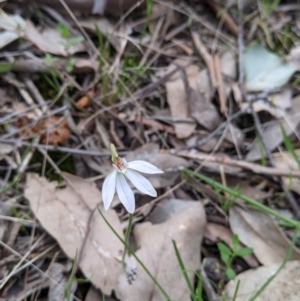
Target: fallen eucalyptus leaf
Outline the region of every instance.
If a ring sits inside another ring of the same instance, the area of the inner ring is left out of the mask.
[[[271,89],[280,87],[287,83],[290,78],[294,73],[297,70],[294,64],[286,61],[284,59],[269,51],[261,45],[255,45],[247,49],[244,56],[244,65],[246,76],[246,89],[249,91],[262,91],[267,89]]]
[[[184,75],[177,72],[177,74],[173,75],[171,79],[165,84],[166,88],[167,95],[167,99],[170,109],[172,117],[176,119],[185,119],[190,118],[189,105],[188,97],[186,89],[183,78]],[[186,138],[191,136],[196,127],[196,123],[179,122],[175,122],[174,127],[177,138]],[[196,71],[193,65],[188,67],[180,61],[176,62],[176,63],[186,69],[187,80],[189,80],[189,77],[196,79],[198,72],[198,68]],[[173,64],[169,67],[169,72],[170,72],[177,67]]]
[[[300,293],[299,289],[300,283],[300,260],[288,261],[285,266],[271,282],[259,295],[254,301],[265,301],[269,300],[276,301],[296,301],[300,300]],[[278,263],[267,266],[264,266],[254,269],[249,270],[238,275],[235,280],[230,281],[223,292],[228,296],[229,300],[233,300],[238,281],[240,281],[235,301],[241,301],[250,300],[266,281],[277,272],[281,264],[282,263]]]
[[[290,245],[290,243],[276,224],[271,216],[261,211],[250,209],[245,210],[237,206],[230,207],[229,218],[229,222],[233,233],[238,235],[240,242],[249,247],[253,248],[253,253],[263,265],[268,265],[282,262],[286,255]],[[293,260],[300,259],[300,254],[296,248],[293,251],[290,259]]]
[[[134,228],[134,236],[138,249],[136,254],[151,273],[169,295],[172,301],[190,300],[190,293],[184,278],[174,251],[172,240],[175,240],[181,256],[187,270],[196,270],[200,268],[200,248],[206,221],[205,212],[202,204],[199,202],[180,200],[175,201],[183,203],[183,206],[176,204],[180,207],[176,213],[172,214],[170,218],[164,222],[155,225],[148,222],[137,224]],[[117,293],[120,300],[125,301],[165,301],[165,298],[142,268],[137,263],[137,273],[136,280],[129,284],[124,275],[120,275]],[[188,274],[192,283],[195,276],[192,272]],[[160,206],[157,206],[158,211]]]
[[[79,254],[82,247],[84,246],[84,250],[79,265],[82,271],[85,275],[96,287],[101,289],[105,293],[110,295],[112,290],[117,286],[117,280],[119,276],[123,271],[123,267],[119,260],[124,247],[103,220],[96,208],[102,199],[100,191],[88,181],[70,174],[64,173],[64,177],[67,179],[65,188],[57,188],[57,182],[49,182],[46,178],[40,177],[36,174],[28,172],[26,181],[25,196],[29,201],[31,209],[42,225],[58,242],[66,254],[72,259]],[[123,236],[120,222],[116,213],[114,210],[108,210],[104,212],[103,205],[98,206],[109,222],[120,235]],[[95,210],[92,216],[91,215],[94,208]],[[85,241],[86,234],[88,236]]]

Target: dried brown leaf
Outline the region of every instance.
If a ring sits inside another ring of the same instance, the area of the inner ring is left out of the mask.
[[[236,58],[233,54],[233,53],[228,51],[224,53],[223,53],[221,57],[220,58],[220,65],[221,73],[227,77],[234,80],[237,76],[237,67]]]
[[[95,96],[95,94],[93,90],[89,90],[86,94],[87,95],[83,95],[80,99],[78,99],[76,103],[77,107],[81,109],[85,109],[91,105],[91,98],[94,98]]]
[[[37,133],[41,132],[40,142],[44,144],[57,145],[61,144],[69,140],[71,134],[69,128],[67,120],[62,120],[62,118],[58,116],[53,116],[43,119],[36,124],[32,124],[30,127],[30,120],[27,116],[23,116],[18,119],[16,126],[21,129],[18,136],[24,137],[29,136],[33,136]]]
[[[272,217],[263,212],[251,209],[246,210],[236,206],[235,206],[230,209],[229,220],[232,232],[238,235],[240,241],[247,246],[253,248],[253,253],[263,265],[268,265],[283,262],[289,248],[290,243],[279,228],[275,223]],[[300,253],[294,248],[290,260],[300,259]]]
[[[48,181],[47,179],[32,173],[28,173],[26,182],[25,195],[29,202],[33,212],[43,226],[58,242],[66,254],[72,259],[78,256],[83,245],[85,236],[88,235],[86,241],[79,265],[84,274],[96,287],[101,289],[104,293],[109,294],[117,285],[117,280],[119,276],[123,271],[122,264],[118,261],[123,250],[123,246],[104,221],[96,209],[90,220],[92,210],[96,208],[97,204],[101,202],[101,194],[99,190],[89,182],[83,179],[70,174],[63,173],[67,180],[66,187],[61,189],[57,188],[57,183]],[[103,212],[109,222],[120,235],[123,236],[120,222],[115,211],[110,210]],[[102,210],[102,204],[98,207]]]
[[[220,124],[221,120],[221,119],[215,107],[211,102],[207,102],[204,96],[198,93],[193,89],[190,89],[189,98],[189,107],[191,114],[191,115],[200,125],[209,130],[213,130]]]
[[[190,117],[189,108],[189,101],[186,89],[183,78],[178,74],[176,74],[166,83],[167,99],[170,109],[172,117],[176,119],[185,119]],[[195,129],[196,125],[195,123],[177,122],[174,125],[175,130],[177,138],[186,138],[190,136]],[[195,76],[199,72],[194,73],[194,68],[192,65],[191,68],[186,68],[186,72],[188,79],[191,72],[195,74],[191,76]],[[175,62],[181,65],[183,63]],[[171,65],[172,68],[175,68],[175,66]]]
[[[186,206],[182,210],[171,216],[171,218],[164,222],[159,224],[144,223],[136,225],[134,229],[134,234],[138,250],[136,254],[149,270],[155,278],[169,295],[172,301],[190,300],[190,293],[182,274],[173,247],[172,240],[175,240],[184,263],[187,270],[194,270],[200,268],[200,246],[206,221],[203,205],[199,202],[186,201],[182,201]],[[144,300],[166,301],[164,297],[141,267],[137,264],[137,278],[130,286],[123,276],[120,277],[118,292],[118,297],[123,301],[137,301]],[[188,273],[191,281],[194,277],[193,273]]]
[[[197,85],[197,89],[196,91],[204,97],[206,102],[211,102],[212,99],[215,91],[216,90],[212,87],[208,71],[206,68],[202,70],[198,74],[196,83]]]

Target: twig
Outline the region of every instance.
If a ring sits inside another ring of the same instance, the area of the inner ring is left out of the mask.
[[[47,110],[46,103],[43,97],[37,88],[34,83],[28,76],[28,74],[24,75],[21,76],[23,77],[21,77],[29,91],[30,91],[32,95],[39,104],[40,105],[43,112],[45,113]]]
[[[236,37],[238,36],[238,27],[232,18],[227,12],[223,11],[221,15],[221,19],[232,34]],[[205,2],[210,6],[215,13],[219,13],[222,9],[217,3],[211,0],[206,0]]]
[[[287,169],[279,169],[275,167],[268,167],[253,163],[245,161],[239,160],[235,160],[228,157],[223,157],[216,155],[211,155],[199,152],[195,153],[194,151],[185,151],[187,150],[179,151],[169,151],[163,151],[165,152],[169,152],[178,156],[181,156],[186,158],[195,160],[211,162],[238,167],[252,171],[253,173],[271,176],[276,176],[295,177],[300,178],[300,171],[291,170]]]
[[[225,89],[223,77],[221,73],[220,62],[219,56],[217,54],[213,56],[214,69],[217,82],[217,88],[219,96],[220,102],[220,110],[222,114],[227,115],[227,97]]]
[[[78,149],[76,149],[51,145],[33,143],[26,142],[20,139],[5,139],[0,137],[0,142],[3,143],[15,145],[17,147],[26,146],[30,146],[34,148],[38,148],[46,150],[62,152],[75,154],[82,155],[90,156],[107,157],[111,156],[110,152],[86,151],[88,150]],[[117,152],[121,155],[125,155],[128,153],[123,151],[124,152]]]
[[[161,123],[154,120],[145,118],[146,117],[141,117],[143,118],[137,118],[136,117],[135,122],[144,124],[145,125],[152,127],[158,130],[159,131],[163,131],[168,133],[172,135],[175,135],[175,131],[173,127],[165,125]]]
[[[125,147],[123,143],[119,137],[118,136],[115,130],[115,122],[114,120],[110,120],[110,127],[109,131],[114,141],[118,148],[125,149]]]
[[[191,31],[191,34],[195,45],[199,53],[203,59],[209,71],[211,83],[214,88],[218,87],[217,86],[217,81],[214,67],[213,60],[211,56],[201,41],[199,35],[199,33],[195,31]]]

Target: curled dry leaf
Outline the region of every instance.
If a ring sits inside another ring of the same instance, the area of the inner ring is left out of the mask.
[[[172,240],[175,240],[181,256],[187,270],[196,270],[200,268],[200,248],[206,221],[204,208],[200,202],[176,200],[180,210],[175,209],[175,213],[171,215],[167,221],[155,225],[148,222],[136,225],[134,229],[134,234],[138,250],[136,254],[149,270],[158,282],[169,295],[172,301],[190,300],[190,293],[184,278],[174,251]],[[119,298],[123,301],[151,301],[165,301],[165,298],[142,268],[137,263],[137,278],[130,286],[124,276],[120,276],[117,292]],[[190,280],[193,284],[194,273],[189,273]]]
[[[123,271],[123,267],[119,260],[123,250],[123,246],[104,221],[95,207],[100,203],[102,198],[99,190],[89,182],[83,179],[70,174],[63,173],[66,180],[66,188],[58,189],[56,182],[49,182],[47,179],[32,173],[28,173],[26,181],[25,196],[28,200],[31,208],[33,212],[43,226],[58,242],[66,254],[72,259],[79,255],[84,243],[85,237],[87,236],[79,265],[82,271],[85,275],[96,287],[101,289],[104,293],[109,294],[117,285],[117,280],[119,276]],[[104,212],[107,219],[114,229],[122,236],[123,235],[120,222],[115,211],[109,210]],[[104,211],[102,204],[97,208]]]
[[[34,135],[39,132],[42,132],[40,139],[40,142],[44,144],[57,145],[61,144],[69,140],[71,134],[69,129],[68,122],[61,117],[57,116],[52,116],[42,120],[37,123],[37,124],[33,126],[27,125],[31,123],[30,122],[29,118],[25,116],[18,118],[17,127],[22,129],[18,134],[23,137],[30,136]]]
[[[159,153],[159,147],[156,143],[151,143],[143,146],[135,150],[136,151],[129,152],[125,158],[128,162],[136,160],[141,160],[146,161],[153,164],[158,167],[166,173],[162,174],[152,175],[147,176],[152,185],[156,188],[162,188],[168,186],[173,185],[180,175],[179,170],[187,167],[191,164],[186,160],[170,154]]]
[[[238,235],[240,241],[247,246],[253,248],[253,253],[263,265],[268,265],[283,262],[289,248],[290,243],[279,228],[275,223],[272,217],[263,212],[251,209],[243,209],[237,206],[230,208],[229,220],[232,232]],[[294,248],[290,259],[293,260],[300,259],[300,253]]]
[[[292,301],[296,301],[300,300],[300,293],[299,289],[300,283],[300,260],[288,261],[285,266],[259,295],[255,300],[258,301],[265,301],[269,300],[276,301],[281,301],[285,300]],[[250,300],[266,281],[277,272],[280,267],[281,263],[279,263],[261,267],[256,269],[247,271],[238,275],[235,280],[230,281],[226,287],[224,293],[228,295],[228,300],[233,300],[238,281],[240,281],[239,286],[235,300],[240,301]]]
[[[91,105],[91,98],[94,98],[95,94],[93,90],[89,90],[86,95],[83,95],[76,103],[76,104],[79,109],[85,109]]]

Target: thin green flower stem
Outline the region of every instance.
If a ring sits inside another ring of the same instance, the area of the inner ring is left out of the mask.
[[[110,224],[105,217],[99,208],[98,206],[97,208],[98,210],[105,222],[112,231],[116,236],[122,243],[126,248],[127,250],[137,261],[148,275],[164,296],[166,299],[166,301],[172,301],[168,294],[166,292],[154,277],[143,263],[138,257],[128,244],[127,244]]]
[[[128,246],[129,244],[129,238],[131,231],[132,228],[133,214],[129,214],[129,219],[127,228],[125,234],[125,241]],[[125,265],[125,258],[127,251],[126,246],[124,246],[124,250],[123,254],[122,259],[123,264]]]
[[[233,196],[242,200],[247,204],[252,206],[264,212],[280,219],[284,221],[291,226],[298,228],[300,227],[300,222],[290,218],[288,218],[284,216],[279,213],[247,196],[243,195],[239,192],[222,185],[222,184],[218,182],[203,175],[188,169],[182,169],[182,173],[183,172],[201,180],[214,187],[230,194]]]

